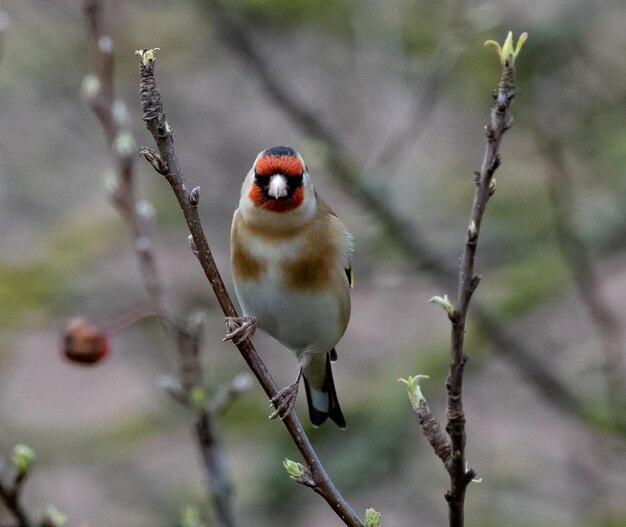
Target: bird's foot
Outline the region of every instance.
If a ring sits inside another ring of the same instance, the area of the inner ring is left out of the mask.
[[[223,341],[231,340],[234,345],[238,345],[253,335],[257,327],[257,319],[253,316],[247,316],[243,317],[226,317],[225,322],[229,332],[224,337]]]
[[[269,419],[274,419],[279,416],[281,420],[284,420],[294,409],[299,388],[300,379],[302,375],[301,369],[295,382],[279,390],[275,396],[270,400],[269,405],[275,408],[274,412],[270,414]]]

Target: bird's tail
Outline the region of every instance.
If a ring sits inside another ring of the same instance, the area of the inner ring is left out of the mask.
[[[332,352],[325,355],[325,372],[321,383],[314,385],[307,380],[307,372],[305,371],[303,375],[311,423],[317,427],[323,424],[328,417],[338,425],[342,429],[347,426],[338,401],[333,379],[331,365]],[[336,358],[336,351],[334,355]]]

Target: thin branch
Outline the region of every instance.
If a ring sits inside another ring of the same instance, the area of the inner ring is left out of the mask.
[[[141,217],[141,210],[137,206],[134,172],[134,139],[128,129],[130,124],[127,109],[122,101],[115,99],[114,86],[114,44],[112,39],[103,32],[102,5],[100,0],[84,0],[84,11],[90,35],[96,49],[96,63],[97,77],[88,76],[83,83],[83,95],[100,121],[118,176],[112,187],[112,201],[129,229],[141,268],[141,274],[150,298],[154,301],[155,305],[161,307],[163,300],[163,291],[149,235],[151,218]]]
[[[389,201],[361,171],[359,163],[352,158],[338,136],[322,123],[315,112],[308,108],[306,103],[289,91],[285,84],[279,81],[282,77],[273,72],[270,65],[251,39],[253,32],[251,26],[228,10],[221,0],[206,0],[213,11],[216,31],[222,42],[233,51],[245,65],[247,71],[256,75],[269,97],[301,130],[325,146],[327,167],[346,192],[379,220],[388,236],[405,255],[415,271],[425,271],[446,290],[456,286],[456,268],[438,255],[415,225],[389,206]],[[505,357],[508,363],[517,368],[531,385],[558,409],[583,421],[591,419],[585,407],[571,389],[538,358],[541,354],[530,349],[502,327],[495,317],[482,305],[474,303],[472,314],[481,333],[494,344],[494,351]],[[610,428],[610,423],[603,423]]]
[[[404,379],[398,379],[407,386],[409,398],[413,408],[417,416],[420,427],[423,434],[431,446],[434,452],[440,459],[447,470],[450,466],[452,455],[451,441],[448,434],[442,427],[439,421],[432,412],[426,399],[422,394],[419,383],[420,378],[427,376],[419,375]]]
[[[165,168],[164,175],[171,187],[179,203],[191,234],[192,248],[202,267],[223,312],[226,317],[236,317],[237,313],[224,284],[215,262],[201,224],[197,208],[200,197],[197,190],[194,195],[189,191],[175,152],[172,129],[165,119],[164,111],[154,75],[154,50],[144,50],[140,52],[140,97],[144,121],[157,146],[158,152],[144,148],[140,149],[140,153],[158,159],[158,166]],[[323,497],[347,526],[363,526],[363,523],[347,503],[328,476],[294,412],[291,412],[283,421],[296,446],[304,458],[314,483],[314,490]],[[269,398],[275,397],[278,387],[258,355],[249,339],[236,345],[243,357]]]
[[[465,240],[464,249],[460,263],[458,290],[456,304],[448,313],[452,325],[451,336],[451,362],[446,384],[447,392],[446,429],[451,439],[452,459],[448,467],[451,483],[451,487],[446,496],[449,507],[449,527],[462,527],[464,523],[464,505],[466,489],[476,473],[472,469],[468,470],[465,457],[466,435],[465,425],[466,421],[463,404],[463,387],[464,369],[468,358],[464,351],[464,340],[467,314],[472,296],[480,282],[480,277],[474,273],[475,259],[483,216],[489,199],[495,190],[494,174],[501,162],[499,150],[502,137],[511,124],[510,105],[514,96],[514,55],[502,60],[502,75],[495,96],[495,105],[492,109],[490,122],[485,128],[487,143],[480,170],[476,173],[474,198]]]
[[[153,225],[152,206],[144,201],[136,201],[134,169],[135,141],[128,130],[129,122],[128,113],[122,101],[115,99],[114,86],[114,60],[112,39],[104,34],[101,12],[102,8],[100,0],[86,0],[83,8],[90,35],[97,48],[97,78],[87,77],[83,85],[83,93],[102,125],[112,158],[117,170],[117,177],[113,184],[112,201],[128,227],[140,265],[140,269],[148,295],[162,318],[168,321],[173,327],[176,335],[180,381],[182,388],[180,400],[190,408],[193,395],[202,392],[203,378],[202,367],[199,356],[201,330],[174,313],[167,304],[150,235]],[[219,524],[225,527],[236,527],[232,500],[232,490],[225,462],[225,457],[217,428],[217,416],[206,403],[201,407],[195,406],[196,420],[194,427],[194,435],[202,457],[207,479],[208,488]]]
[[[623,386],[622,380],[623,368],[623,352],[622,339],[619,321],[603,297],[600,282],[589,250],[572,223],[572,218],[574,205],[573,184],[570,168],[567,163],[561,142],[548,134],[537,124],[534,131],[537,146],[546,161],[547,166],[546,177],[549,197],[552,207],[554,225],[557,239],[563,260],[570,270],[572,277],[602,344],[604,359],[603,369],[607,385],[607,393],[609,404],[613,406],[620,401],[620,392]]]

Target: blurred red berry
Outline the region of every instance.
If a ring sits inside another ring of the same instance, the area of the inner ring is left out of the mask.
[[[71,318],[66,324],[63,341],[63,354],[69,361],[80,364],[87,365],[93,365],[98,363],[105,359],[109,354],[110,349],[107,334],[85,318]]]

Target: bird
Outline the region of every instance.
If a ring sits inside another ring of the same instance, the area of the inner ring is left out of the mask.
[[[231,268],[235,291],[243,313],[242,317],[228,317],[225,322],[229,330],[224,340],[230,340],[237,344],[250,337],[258,326],[295,354],[298,361],[298,374],[295,381],[278,392],[270,401],[275,410],[269,417],[284,419],[294,408],[301,377],[304,381],[310,419],[313,426],[318,427],[329,418],[341,428],[345,428],[346,423],[338,401],[330,364],[338,359],[335,347],[346,331],[351,312],[350,291],[354,283],[352,270],[353,238],[343,223],[318,194],[313,185],[306,165],[301,155],[291,147],[277,146],[260,151],[243,183],[238,207],[234,213],[231,231]]]

